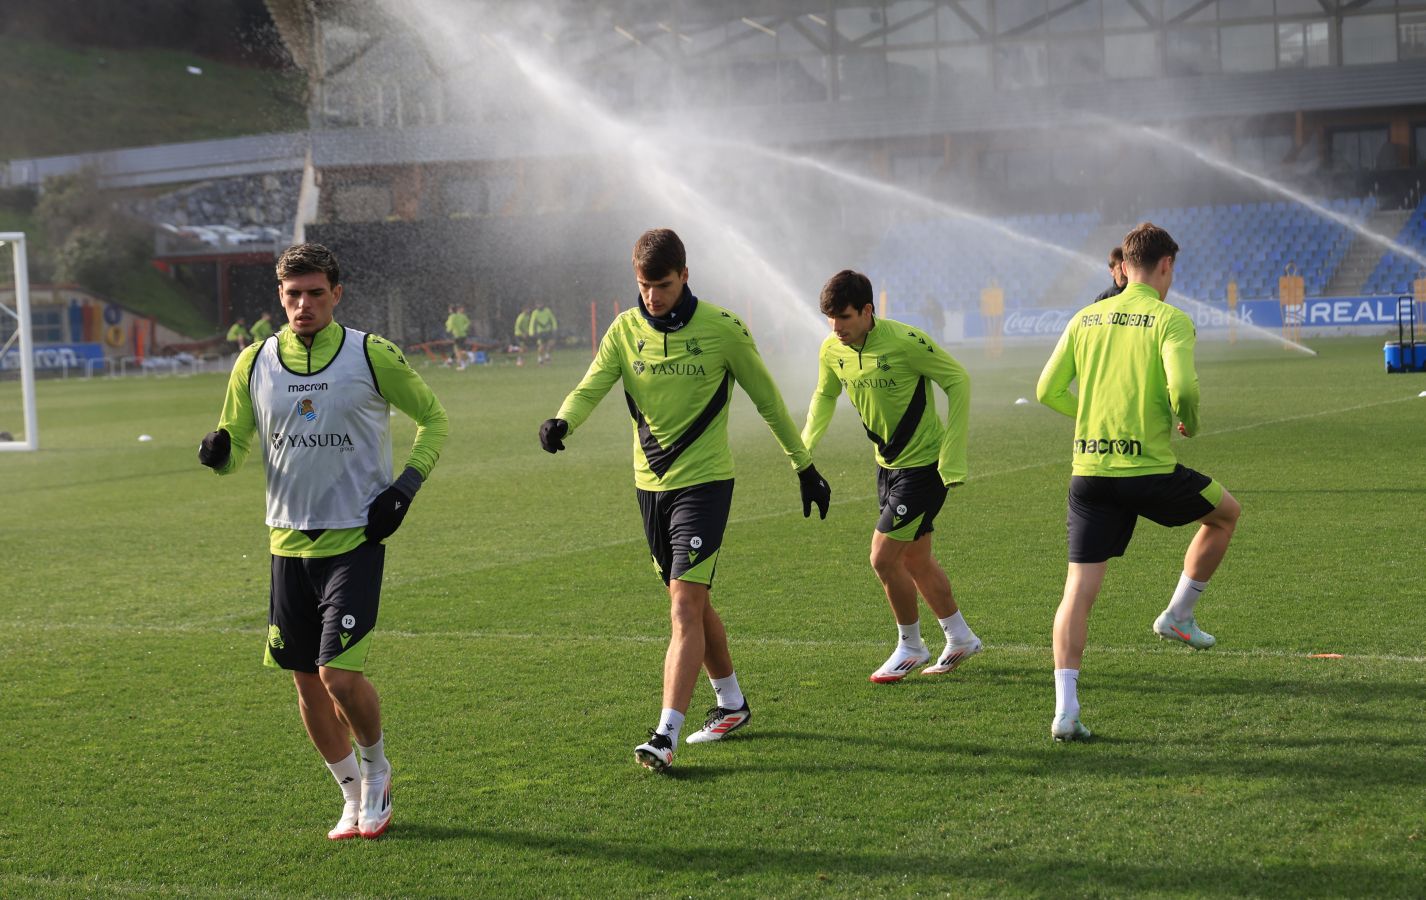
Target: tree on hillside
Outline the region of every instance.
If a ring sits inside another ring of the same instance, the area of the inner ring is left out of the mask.
[[[48,179],[35,210],[35,217],[52,251],[53,276],[59,281],[77,283],[101,293],[113,293],[122,278],[136,268],[146,265],[152,253],[152,240],[149,226],[122,210],[107,192],[100,189],[94,172],[86,170],[76,174]]]

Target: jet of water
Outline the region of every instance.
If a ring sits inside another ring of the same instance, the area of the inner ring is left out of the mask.
[[[1263,175],[1245,169],[1199,147],[1176,138],[1158,129],[1141,125],[1130,125],[1110,119],[1100,119],[1110,128],[1122,134],[1148,140],[1190,155],[1207,165],[1220,171],[1237,176],[1306,207],[1318,215],[1341,225],[1366,239],[1413,261],[1426,269],[1426,255],[1370,228],[1363,221],[1335,210],[1280,182]]]
[[[899,186],[851,172],[821,160],[746,142],[718,139],[716,143],[727,148],[762,156],[787,164],[811,169],[881,198],[939,215],[969,221],[1012,240],[1059,255],[1097,272],[1102,264],[1099,260],[1084,253],[1021,232],[1005,224]],[[1231,312],[1180,291],[1174,291],[1174,296],[1191,306],[1203,316],[1212,315],[1234,320],[1237,327],[1265,339],[1278,342],[1290,349],[1316,357],[1316,352],[1269,329],[1246,322],[1235,310]]]

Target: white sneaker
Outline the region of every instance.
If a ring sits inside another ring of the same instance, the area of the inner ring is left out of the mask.
[[[720,740],[747,723],[752,718],[747,700],[744,697],[744,703],[736,710],[716,706],[709,710],[704,724],[699,730],[689,734],[685,740],[689,745]]]
[[[890,657],[871,675],[869,681],[876,683],[892,683],[903,679],[910,671],[930,660],[929,650],[923,642],[917,645],[899,645]]]
[[[373,782],[363,779],[362,786],[362,800],[358,824],[361,837],[368,839],[380,837],[388,828],[392,814],[391,791],[392,772],[389,763],[387,769],[380,781]]]
[[[329,831],[327,836],[331,840],[342,840],[354,838],[360,835],[359,823],[360,801],[345,801],[342,814],[337,824]]]
[[[635,758],[643,767],[655,772],[661,772],[666,770],[671,766],[674,750],[672,743],[667,735],[651,730],[649,740],[637,746],[634,750]]]
[[[966,643],[954,643],[949,641],[940,656],[934,664],[921,670],[921,675],[931,675],[948,674],[973,656],[981,652],[983,648],[982,641],[977,637]]]
[[[1156,619],[1151,628],[1160,638],[1173,642],[1180,642],[1198,650],[1212,649],[1216,642],[1214,636],[1200,630],[1193,615],[1184,620],[1174,619],[1166,609]]]
[[[1071,741],[1086,740],[1092,737],[1092,732],[1082,724],[1077,716],[1072,717],[1061,713],[1052,720],[1051,733],[1054,740],[1065,742]]]

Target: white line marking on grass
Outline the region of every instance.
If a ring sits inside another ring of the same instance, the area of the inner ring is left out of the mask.
[[[1387,405],[1404,402],[1416,398],[1412,397],[1403,397],[1386,400],[1375,401],[1338,409],[1299,414],[1235,427],[1203,432],[1195,437],[1204,437],[1232,433],[1312,418],[1342,414]]]
[[[476,629],[472,630],[414,631],[393,629],[376,631],[379,636],[405,640],[456,640],[565,642],[582,643],[667,645],[668,636],[655,634],[585,634],[521,632]],[[72,630],[117,633],[134,633],[263,636],[265,628],[210,627],[198,624],[127,625],[99,622],[60,622],[30,623],[15,621],[9,625],[16,630],[61,631]],[[812,648],[884,647],[888,641],[865,639],[808,639],[740,636],[733,640],[736,645]],[[1307,652],[1264,648],[1232,649],[1217,647],[1203,655],[1249,658],[1289,659],[1309,659]],[[1137,647],[1090,645],[1086,651],[1094,654],[1141,655],[1179,651],[1166,642],[1147,642]],[[1051,646],[1016,643],[987,643],[985,651],[1017,655],[1051,655]],[[1360,654],[1345,652],[1343,659],[1372,662],[1426,664],[1426,657],[1395,654]],[[1331,665],[1335,660],[1313,660],[1320,665]]]

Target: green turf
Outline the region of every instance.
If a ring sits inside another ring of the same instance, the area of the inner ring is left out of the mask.
[[[4,96],[5,122],[0,131],[0,159],[34,157],[287,131],[304,127],[303,79],[300,75],[232,65],[172,50],[67,47],[39,40],[0,34],[0,95]],[[203,69],[201,76],[188,73],[189,65]]]
[[[802,520],[795,480],[745,397],[732,413],[739,482],[715,593],[756,718],[734,741],[681,749],[667,778],[645,774],[629,752],[657,716],[667,606],[647,561],[631,484],[628,418],[614,393],[557,458],[539,452],[534,432],[580,375],[585,361],[568,352],[554,367],[426,371],[452,416],[453,438],[389,551],[382,619],[368,670],[383,694],[397,817],[382,841],[332,844],[323,837],[339,810],[338,790],[301,732],[289,680],[260,666],[268,568],[259,465],[221,481],[195,463],[196,442],[217,418],[222,377],[42,382],[41,453],[1,455],[4,643],[0,645],[0,896],[1209,896],[1421,896],[1426,886],[1426,681],[1416,616],[1423,596],[1422,477],[1426,376],[1382,374],[1379,338],[1321,341],[1314,359],[1255,344],[1200,348],[1204,434],[1176,444],[1184,462],[1218,477],[1246,508],[1236,542],[1199,609],[1219,645],[1205,654],[1161,643],[1148,630],[1175,581],[1189,533],[1142,524],[1127,557],[1114,563],[1092,622],[1080,693],[1095,741],[1058,746],[1047,735],[1054,700],[1048,632],[1064,574],[1064,506],[1071,422],[1035,405],[1022,406],[1048,348],[1014,348],[999,362],[964,352],[974,383],[969,485],[955,492],[937,523],[937,546],[986,652],[948,678],[876,686],[865,677],[890,650],[895,631],[866,560],[875,507],[870,445],[845,407],[816,456],[837,498],[827,522]],[[811,382],[810,360],[773,361],[799,424]],[[0,382],[0,428],[18,429],[18,387]],[[712,702],[700,683],[691,718]]]

